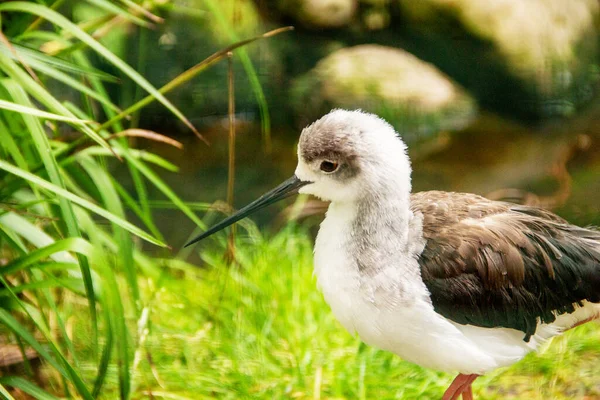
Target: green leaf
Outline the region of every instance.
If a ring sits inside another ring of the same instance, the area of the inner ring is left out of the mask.
[[[0,378],[0,384],[9,386],[17,388],[39,400],[60,400],[56,397],[51,395],[40,388],[34,384],[20,377],[12,376],[9,376]],[[6,392],[7,399],[14,399]]]
[[[146,151],[134,149],[126,149],[115,146],[113,149],[114,153],[98,146],[93,146],[79,152],[74,158],[79,158],[85,156],[112,156],[115,154],[122,156],[128,155],[151,163],[172,172],[178,172],[179,168],[163,158],[153,153]],[[67,164],[73,160],[65,159],[63,163]]]
[[[92,252],[93,246],[83,238],[73,237],[57,241],[47,246],[40,248],[29,253],[26,256],[15,259],[2,268],[3,275],[14,273],[30,266],[35,263],[53,255],[53,254],[65,251],[71,251],[89,256]]]
[[[55,242],[53,238],[45,232],[39,227],[30,222],[22,216],[12,212],[10,212],[0,216],[0,227],[4,227],[26,239],[29,242],[38,248],[50,245]],[[56,261],[62,262],[77,263],[76,259],[66,252],[59,252],[52,255],[52,259]]]
[[[28,344],[42,357],[58,371],[63,375],[66,376],[66,371],[27,330],[7,311],[1,308],[0,309],[0,322],[11,330]],[[0,277],[0,279],[5,280]]]
[[[18,66],[9,58],[0,52],[0,69],[13,80],[13,83],[18,85],[24,90],[43,104],[55,113],[74,118],[75,116],[42,86]],[[101,136],[85,124],[74,124],[84,133],[102,146],[111,149]],[[0,4],[1,7],[7,4]]]
[[[85,32],[79,27],[57,12],[41,5],[20,1],[13,1],[0,4],[0,12],[5,11],[16,11],[34,14],[42,17],[72,34],[95,51],[128,76],[160,102],[196,134],[200,135],[191,123],[179,110],[145,79],[130,66],[103,46],[91,36]]]
[[[133,211],[147,227],[153,235],[161,240],[163,240],[162,234],[160,232],[152,219],[152,216],[150,211],[146,213],[138,204],[138,203],[117,180],[113,176],[113,184],[121,197],[129,209]],[[133,167],[132,170],[137,171]],[[139,179],[141,182],[141,175]]]
[[[121,8],[110,2],[106,0],[85,0],[89,3],[94,5],[103,10],[108,12],[119,16],[140,26],[145,27],[150,27],[153,25],[146,21],[129,13]]]
[[[28,64],[35,70],[41,72],[46,75],[94,99],[113,110],[117,112],[121,111],[116,105],[111,102],[109,98],[101,95],[82,83],[73,78],[67,74],[59,70],[46,65],[42,63],[35,62]]]
[[[130,336],[125,319],[125,314],[115,275],[110,268],[103,268],[102,275],[105,281],[104,287],[107,289],[105,295],[107,304],[111,311],[109,316],[111,327],[113,330],[119,369],[119,384],[121,399],[129,399],[131,381],[130,372],[130,358],[129,353],[130,349],[129,344],[130,340]]]
[[[11,288],[14,293],[20,293],[24,291],[39,289],[58,288],[70,290],[80,295],[85,296],[85,291],[80,278],[64,278],[60,279],[52,277],[34,282],[15,286]],[[10,296],[8,289],[0,289],[0,296]],[[73,267],[77,268],[77,264],[72,264]]]
[[[111,356],[113,347],[113,328],[111,324],[110,311],[107,306],[104,309],[104,318],[107,324],[107,330],[105,340],[105,345],[102,351],[101,357],[92,392],[92,395],[95,399],[99,396],[107,374]]]
[[[123,156],[141,173],[157,188],[168,198],[172,201],[177,208],[178,208],[195,223],[204,229],[205,225],[189,208],[164,182],[164,181],[147,166],[143,162],[128,155]]]
[[[10,173],[35,184],[42,188],[52,192],[59,196],[68,200],[101,216],[118,225],[137,236],[149,242],[162,247],[167,247],[164,243],[153,237],[139,228],[125,220],[122,219],[94,204],[89,201],[77,196],[70,192],[32,174],[16,167],[0,159],[0,169]]]
[[[38,109],[25,106],[0,99],[0,109],[12,111],[19,113],[32,115],[41,118],[62,121],[66,122],[79,123],[94,124],[94,121],[87,121],[75,118],[67,117],[43,111]]]
[[[39,325],[26,306],[14,293],[2,275],[0,275],[0,281],[9,292],[12,299],[18,303],[28,316],[36,325],[38,329],[44,336],[48,345],[59,359],[60,363],[50,356],[34,337],[15,319],[5,310],[0,308],[0,322],[2,322],[18,336],[32,347],[66,378],[70,380],[76,388],[79,394],[86,400],[93,400],[81,377],[73,368],[69,362],[62,353],[49,336],[47,331]]]
[[[64,191],[64,182],[59,169],[58,163],[51,153],[51,147],[47,136],[43,129],[39,120],[28,115],[21,115],[24,122],[27,127],[37,151],[53,185]],[[97,332],[97,320],[95,304],[96,302],[90,267],[87,258],[78,255],[78,259],[85,286],[91,317],[94,332]],[[81,236],[71,203],[66,198],[60,197],[59,202],[62,217],[65,223],[69,235],[75,237]],[[2,83],[14,100],[23,104],[30,106],[31,102],[24,90],[14,82],[6,81]]]
[[[95,160],[90,157],[80,157],[80,164],[100,190],[100,194],[107,210],[117,216],[121,218],[125,219],[125,214],[122,203],[109,175]],[[133,247],[131,239],[124,229],[113,223],[113,228],[115,240],[119,243],[119,257],[124,269],[128,284],[132,297],[133,308],[138,310],[140,297],[135,266],[133,260]]]
[[[2,378],[0,378],[0,395],[5,396],[3,397],[7,400],[15,400],[5,388],[2,384]]]
[[[0,42],[0,51],[15,61],[21,59],[33,68],[37,69],[44,65],[46,69],[65,71],[70,74],[75,74],[87,77],[92,77],[111,82],[118,82],[119,78],[92,67],[83,67],[54,56],[50,56],[40,51],[22,46],[16,43],[11,43],[18,56],[18,57],[9,49]],[[52,35],[52,39],[59,36],[50,32],[43,32],[47,35]]]
[[[228,53],[232,51],[255,41],[271,37],[283,32],[291,30],[291,27],[285,27],[276,29],[255,37],[237,42],[218,51],[182,73],[160,88],[159,92],[164,94],[168,92],[191,79],[206,69],[210,67],[227,56]],[[149,104],[155,99],[151,96],[147,96],[140,100],[117,115],[112,117],[101,125],[99,129],[103,129],[109,127],[118,122],[125,117],[135,112]],[[202,136],[201,140],[205,140]]]

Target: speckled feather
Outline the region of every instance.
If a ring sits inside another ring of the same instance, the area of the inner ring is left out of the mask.
[[[538,322],[553,323],[557,315],[573,312],[582,301],[600,302],[600,232],[571,225],[550,212],[535,208],[493,201],[471,194],[432,191],[413,194],[411,198],[412,211],[423,215],[423,236],[428,241],[419,259],[422,278],[430,293],[434,310],[454,322],[490,328],[497,327],[513,328],[524,332],[524,340],[528,342],[535,333]]]

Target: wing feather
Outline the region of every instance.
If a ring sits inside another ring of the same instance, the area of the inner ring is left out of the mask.
[[[560,314],[573,312],[583,301],[600,302],[600,232],[571,225],[551,212],[537,208],[492,201],[476,195],[442,192],[421,192],[412,196],[412,210],[423,215],[423,233],[427,242],[419,258],[422,277],[430,293],[432,302],[437,312],[458,323],[487,327],[506,327],[524,331],[524,340],[528,341],[535,332],[539,322],[550,323]]]

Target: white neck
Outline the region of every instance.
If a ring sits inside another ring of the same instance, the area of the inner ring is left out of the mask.
[[[367,196],[358,202],[334,202],[330,205],[325,219],[321,225],[315,245],[315,273],[320,288],[337,317],[351,333],[355,328],[354,311],[351,305],[357,302],[380,302],[407,306],[422,298],[426,297],[427,291],[421,279],[420,272],[415,255],[423,249],[423,241],[420,219],[414,217],[410,209],[410,200],[409,193],[378,193],[382,196]]]
[[[398,182],[393,179],[389,179],[368,191],[358,201],[339,202],[332,202],[328,210],[326,218],[322,223],[317,242],[315,252],[331,252],[332,248],[344,248],[348,258],[348,262],[361,274],[372,275],[396,260],[400,261],[400,258],[412,258],[415,251],[419,251],[422,240],[422,234],[420,220],[414,217],[410,207],[410,185],[406,185],[406,181]]]

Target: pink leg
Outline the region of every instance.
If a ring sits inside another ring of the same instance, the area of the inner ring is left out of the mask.
[[[471,384],[479,375],[475,374],[467,375],[459,374],[453,381],[443,395],[442,400],[457,400],[460,395],[466,392],[467,398],[463,397],[463,400],[472,400]]]
[[[462,394],[462,400],[473,400],[473,398],[472,387],[471,384],[467,385]]]

